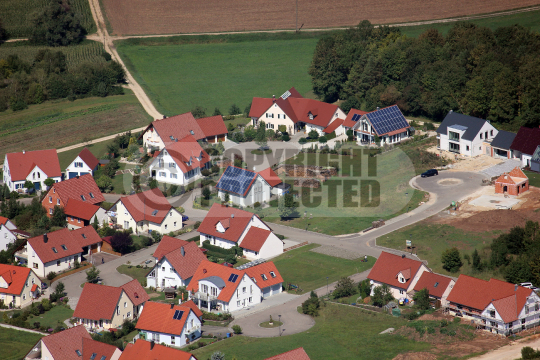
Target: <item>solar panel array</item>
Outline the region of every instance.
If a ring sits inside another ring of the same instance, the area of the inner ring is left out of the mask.
[[[293,94],[289,93],[291,92],[287,90],[281,97],[284,101],[285,100],[290,96]]]
[[[173,318],[173,319],[178,320],[180,320],[183,315],[184,311],[176,310],[174,315]]]
[[[357,122],[361,117],[361,115],[359,114],[354,114],[352,118],[352,121]]]
[[[398,107],[394,105],[390,107],[378,110],[374,112],[366,114],[375,130],[379,135],[385,134],[396,130],[408,127],[408,123],[401,112]]]
[[[219,181],[216,187],[221,190],[238,194],[243,196],[246,191],[247,190],[257,174],[253,172],[247,170],[229,166],[225,171]]]
[[[261,259],[257,259],[248,263],[242,265],[236,268],[238,270],[243,270],[247,268],[261,264],[267,261],[265,260],[267,259],[262,258]]]
[[[231,274],[228,280],[230,282],[235,283],[237,281],[238,277],[238,275],[236,274]]]

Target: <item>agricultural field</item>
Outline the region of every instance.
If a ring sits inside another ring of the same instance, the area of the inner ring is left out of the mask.
[[[226,36],[215,39],[209,38],[208,43],[200,43],[179,45],[164,41],[134,39],[130,41],[116,42],[118,51],[129,70],[143,88],[158,110],[168,116],[174,115],[190,111],[196,106],[202,106],[210,116],[217,106],[223,114],[228,114],[231,105],[236,104],[242,111],[252,100],[253,96],[264,97],[279,96],[293,86],[302,94],[311,90],[311,81],[308,70],[317,41],[317,37],[290,36],[272,36],[273,40],[229,41]]]
[[[9,33],[11,38],[26,38],[31,35],[32,27],[32,19],[35,13],[46,7],[50,2],[50,0],[2,0],[0,3],[0,14],[5,28]],[[96,32],[96,26],[92,16],[88,0],[70,0],[70,5],[81,17],[81,23],[89,34]]]
[[[0,349],[2,349],[2,359],[9,360],[18,360],[23,358],[41,338],[42,335],[0,327]]]
[[[136,98],[130,90],[125,90],[125,95],[112,96],[104,98],[86,98],[73,101],[63,100],[50,101],[37,105],[30,105],[28,109],[18,112],[8,110],[0,113],[0,159],[4,159],[5,153],[21,151],[24,147],[26,151],[51,148],[59,148],[83,142],[89,140],[147,125],[152,119],[146,113]]]
[[[173,34],[184,33],[219,32],[284,29],[296,29],[296,2],[285,0],[277,0],[273,2],[271,12],[266,1],[260,0],[247,1],[243,0],[226,1],[210,0],[203,2],[186,2],[181,0],[152,2],[145,0],[101,0],[105,15],[112,28],[114,35]],[[395,2],[388,0],[379,1],[371,0],[360,2],[352,0],[336,0],[331,3],[321,0],[298,3],[298,27],[313,28],[347,27],[356,25],[365,19],[375,24],[387,24],[456,17],[466,15],[492,13],[510,9],[521,8],[540,4],[540,0],[491,0],[476,2],[457,0],[451,3],[443,0],[436,0],[428,2],[414,1]]]
[[[37,53],[41,50],[62,51],[66,56],[66,60],[68,67],[70,70],[75,68],[83,62],[105,62],[105,60],[101,54],[105,51],[102,43],[86,40],[80,44],[71,46],[63,47],[33,46],[27,45],[26,42],[20,42],[6,43],[0,46],[0,59],[5,59],[10,55],[18,55],[19,58],[31,64],[34,60]]]

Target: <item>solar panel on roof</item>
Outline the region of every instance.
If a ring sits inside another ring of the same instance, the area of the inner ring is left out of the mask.
[[[238,194],[243,195],[250,186],[254,179],[257,174],[253,172],[244,169],[233,167],[228,167],[225,171],[217,184],[217,188],[221,190]]]
[[[396,105],[387,108],[381,109],[371,113],[367,114],[367,116],[376,132],[380,135],[386,134],[390,132],[408,127],[408,123],[399,109]]]
[[[185,311],[176,310],[174,315],[173,318],[174,319],[176,320],[180,320],[184,312]]]
[[[354,114],[352,118],[352,122],[353,121],[357,122],[361,117],[361,115],[359,114]]]
[[[290,96],[291,96],[290,90],[289,92],[288,90],[280,97],[284,100],[285,100]]]
[[[235,283],[237,281],[238,277],[238,275],[236,274],[231,274],[228,280],[230,282]]]

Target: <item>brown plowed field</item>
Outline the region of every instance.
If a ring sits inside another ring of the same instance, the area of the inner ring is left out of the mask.
[[[295,29],[295,0],[109,0],[102,0],[105,12],[116,35],[174,34],[178,33],[223,32],[253,30]],[[304,24],[304,28],[324,28],[356,25],[365,18],[375,24],[385,24],[437,19],[496,12],[540,4],[540,0],[484,0],[480,1],[460,0],[410,0],[406,1],[378,0],[298,0],[298,25]]]

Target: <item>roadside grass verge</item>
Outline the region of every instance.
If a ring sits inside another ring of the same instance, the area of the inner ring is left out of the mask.
[[[246,106],[251,103],[254,96],[264,97],[279,96],[293,86],[302,94],[309,92],[312,87],[308,70],[318,38],[318,35],[300,36],[275,34],[271,36],[251,33],[249,36],[227,35],[214,37],[208,36],[197,36],[124,40],[115,42],[119,53],[131,73],[143,88],[158,110],[168,116],[189,112],[196,106],[205,107],[207,115],[211,115],[216,107],[224,114],[228,114],[232,104],[236,104],[243,111]]]
[[[33,333],[0,327],[0,349],[2,349],[2,353],[1,358],[7,360],[18,360],[23,358],[42,337],[41,335]]]
[[[273,259],[274,264],[275,264],[284,280],[283,284],[286,288],[288,282],[299,286],[303,289],[303,293],[325,286],[328,278],[328,284],[338,280],[343,276],[348,276],[362,272],[370,268],[374,265],[375,259],[369,256],[367,262],[361,262],[361,258],[354,260],[350,260],[317,253],[309,250],[321,246],[317,244],[311,244],[287,252]]]
[[[28,151],[41,149],[60,148],[147,125],[151,120],[131,91],[126,89],[124,95],[101,98],[91,98],[79,99],[72,102],[67,100],[50,101],[37,105],[30,105],[27,110],[16,112],[10,110],[0,113],[0,158],[4,160],[4,155],[9,152]]]
[[[407,321],[402,318],[398,318],[383,314],[377,314],[364,311],[357,308],[337,305],[328,303],[320,312],[320,316],[315,318],[316,324],[308,331],[293,335],[270,338],[254,338],[242,336],[238,336],[206,346],[192,352],[199,359],[207,359],[216,351],[222,351],[227,358],[249,359],[254,360],[264,359],[302,346],[312,360],[343,359],[392,359],[398,354],[408,352],[416,352],[429,350],[432,346],[426,343],[407,339],[403,336],[390,334],[378,335],[390,327],[397,328],[406,325]],[[286,335],[287,319],[282,318],[283,326]]]
[[[503,276],[499,272],[486,270],[482,272],[474,271],[471,264],[462,257],[467,253],[470,257],[476,248],[483,259],[489,259],[488,255],[492,252],[489,247],[493,240],[501,233],[500,231],[484,232],[468,232],[449,225],[441,224],[431,224],[423,220],[422,222],[409,226],[380,237],[376,241],[377,245],[399,250],[406,251],[406,240],[411,240],[414,247],[414,251],[422,259],[428,261],[428,265],[434,272],[457,277],[460,273],[488,280],[492,276],[503,280]],[[442,268],[441,255],[447,248],[458,247],[464,264],[458,273],[450,273]]]

